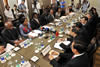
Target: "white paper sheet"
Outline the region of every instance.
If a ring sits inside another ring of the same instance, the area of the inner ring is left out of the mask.
[[[62,50],[64,49],[59,46],[61,45],[59,44],[64,43],[66,46],[70,44],[70,41],[62,41],[64,42],[56,43],[55,42],[54,48],[56,48]]]
[[[6,47],[6,52],[8,52],[14,48],[16,48],[14,46],[8,43]]]
[[[13,49],[15,50],[13,51],[16,51],[21,50],[19,49],[21,48],[17,47]]]
[[[43,31],[37,30],[33,30],[34,33],[41,34],[42,32]]]
[[[64,16],[60,17],[60,19],[68,18],[66,17],[68,16]]]
[[[57,21],[57,22],[61,20],[57,19],[53,20],[56,21]]]
[[[45,28],[49,28],[50,29],[52,27],[48,26],[42,26]]]
[[[34,62],[35,62],[40,59],[36,56],[34,56],[30,59]]]
[[[34,37],[37,37],[38,35],[38,33],[29,32],[31,33],[27,34]]]

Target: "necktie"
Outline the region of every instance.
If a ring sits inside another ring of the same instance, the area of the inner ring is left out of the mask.
[[[74,56],[72,56],[72,59],[74,59]]]

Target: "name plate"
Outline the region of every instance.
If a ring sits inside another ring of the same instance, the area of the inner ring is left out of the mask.
[[[49,45],[44,49],[42,51],[43,56],[46,56],[47,54],[47,52],[48,54],[51,49],[50,45]]]

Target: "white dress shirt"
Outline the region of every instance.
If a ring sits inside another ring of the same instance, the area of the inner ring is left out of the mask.
[[[85,53],[80,53],[82,54],[74,55],[72,58],[72,59],[82,55]]]
[[[12,13],[11,9],[7,10],[6,8],[4,12],[7,18],[9,18],[13,19],[14,18]]]

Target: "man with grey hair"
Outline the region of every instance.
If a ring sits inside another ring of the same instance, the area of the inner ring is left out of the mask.
[[[6,42],[11,44],[15,46],[18,46],[20,42],[21,43],[23,41],[19,33],[15,27],[13,27],[13,23],[12,25],[11,21],[7,21],[4,25],[5,25],[5,27],[1,34],[2,34],[3,38],[7,41]]]

